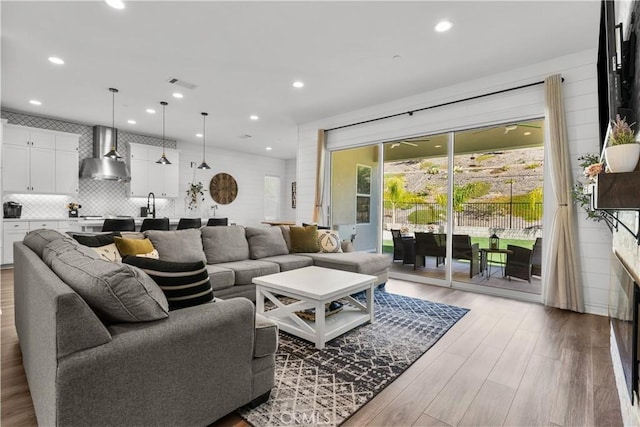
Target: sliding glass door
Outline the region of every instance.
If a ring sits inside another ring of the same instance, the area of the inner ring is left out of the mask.
[[[391,277],[466,289],[482,290],[513,297],[514,292],[539,296],[541,292],[540,274],[544,159],[543,138],[543,120],[531,120],[468,130],[396,140],[370,146],[331,151],[331,170],[330,225],[340,232],[341,239],[352,239],[355,251],[381,251],[392,259]]]

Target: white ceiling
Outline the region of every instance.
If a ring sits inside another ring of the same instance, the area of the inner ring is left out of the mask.
[[[1,1],[2,108],[90,124],[111,125],[111,86],[121,90],[116,96],[116,127],[128,131],[159,136],[163,133],[160,101],[166,101],[166,138],[201,144],[195,134],[202,131],[202,111],[208,112],[206,145],[285,159],[296,157],[297,125],[342,113],[575,52],[597,47],[600,1],[487,2],[481,1],[365,2],[245,2],[127,1],[125,10],[115,10],[102,1],[66,2]],[[192,90],[179,88],[166,82],[172,76],[198,85]],[[448,33],[436,33],[433,28],[441,19],[448,19],[455,25]],[[57,67],[46,59],[53,55],[63,58],[67,64]],[[177,88],[185,95],[181,101],[170,96]],[[291,83],[300,78],[306,87],[296,90]],[[154,116],[144,112],[149,106],[159,112]],[[41,100],[42,106],[29,105],[29,99]],[[258,121],[248,120],[251,113],[260,116]],[[127,119],[135,119],[137,124],[129,125]]]

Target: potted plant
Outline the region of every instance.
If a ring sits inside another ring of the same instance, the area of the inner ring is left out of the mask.
[[[204,201],[203,183],[199,182],[195,183],[190,183],[187,191],[187,195],[188,209],[190,210],[194,210],[198,209],[199,205],[199,201]]]
[[[636,123],[628,124],[625,117],[621,119],[617,114],[616,120],[611,122],[611,130],[607,142],[607,146],[605,149],[605,155],[607,166],[611,172],[630,172],[635,169],[640,157],[640,145],[635,141],[634,131],[630,128]]]
[[[585,211],[587,219],[591,219],[595,221],[599,221],[603,220],[601,212],[592,209],[592,187],[595,182],[598,175],[604,172],[604,166],[597,154],[589,153],[579,157],[579,165],[582,169],[582,175],[577,180],[571,190],[571,195],[574,203],[580,206]]]
[[[77,203],[73,202],[71,202],[64,206],[68,209],[70,218],[77,218],[78,216],[78,211],[81,207],[81,205]]]

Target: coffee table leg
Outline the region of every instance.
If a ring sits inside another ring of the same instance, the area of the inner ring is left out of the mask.
[[[317,302],[315,309],[315,316],[316,348],[320,350],[324,348],[325,344],[325,304],[321,302]]]
[[[367,307],[367,311],[369,315],[369,323],[373,323],[374,321],[374,302],[373,283],[366,291]]]
[[[260,285],[256,285],[256,312],[262,314],[264,314],[264,296],[262,293],[262,289]]]

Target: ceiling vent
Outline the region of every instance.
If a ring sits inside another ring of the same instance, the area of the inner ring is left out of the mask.
[[[192,90],[196,88],[198,86],[196,85],[177,78],[172,77],[167,80],[168,83],[188,89]]]

